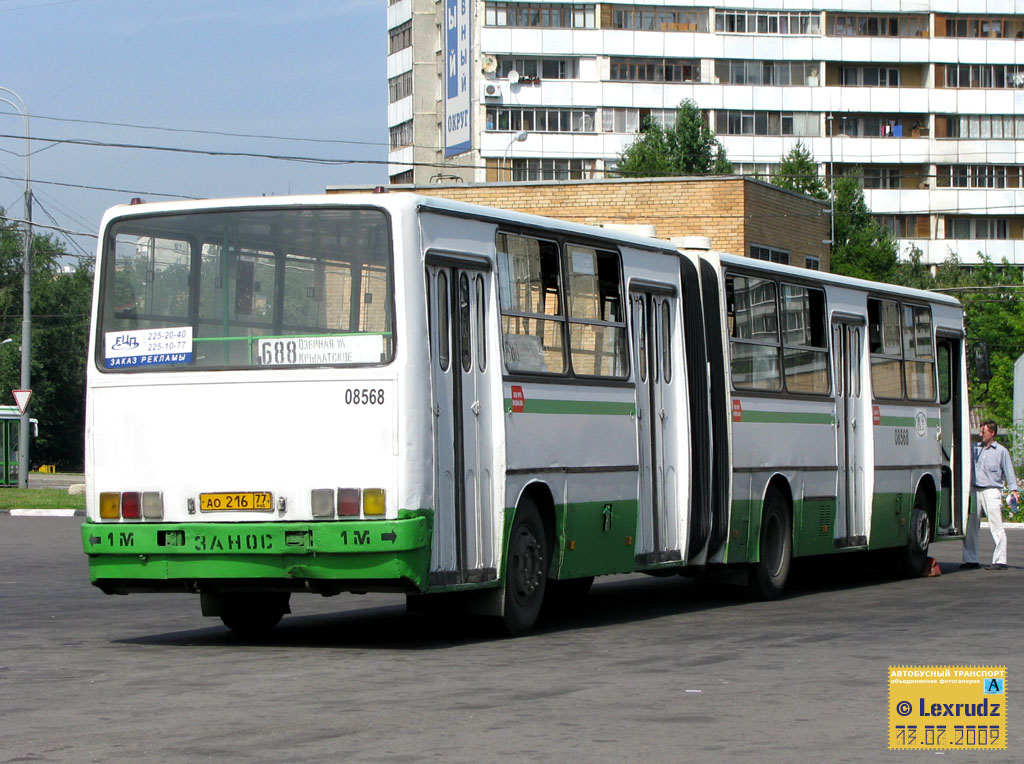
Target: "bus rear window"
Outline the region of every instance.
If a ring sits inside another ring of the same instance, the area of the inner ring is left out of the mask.
[[[101,276],[98,364],[108,370],[222,369],[279,366],[373,365],[390,362],[394,354],[393,278],[387,217],[375,209],[273,208],[146,216],[115,222],[107,232]]]

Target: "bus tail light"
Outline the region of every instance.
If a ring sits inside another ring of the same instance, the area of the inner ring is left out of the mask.
[[[333,517],[335,510],[335,498],[333,489],[313,489],[311,492],[311,507],[313,517]]]
[[[337,492],[337,513],[338,517],[359,517],[360,511],[360,493],[359,489],[349,489],[339,488]]]
[[[104,492],[100,494],[100,519],[120,519],[120,494],[115,492]]]
[[[158,520],[163,518],[163,500],[161,492],[153,491],[142,492],[142,514],[145,519],[153,519]]]
[[[141,519],[141,494],[138,492],[124,492],[121,497],[121,514],[124,519]]]
[[[135,491],[121,493],[115,492],[101,492],[99,499],[99,514],[101,519],[108,520],[126,519],[135,520],[143,519],[152,520],[158,520],[163,519],[164,510],[162,493],[157,491],[139,492]]]
[[[363,512],[365,517],[380,517],[384,516],[386,510],[385,503],[385,490],[376,488],[368,489],[363,490]]]

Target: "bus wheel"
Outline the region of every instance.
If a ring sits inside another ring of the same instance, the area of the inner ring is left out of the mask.
[[[899,562],[898,569],[900,574],[908,578],[914,578],[923,576],[926,570],[931,534],[931,520],[923,498],[918,496],[912,511],[910,527],[906,544],[899,552]]]
[[[504,588],[503,626],[510,636],[519,636],[528,633],[532,628],[539,614],[545,596],[548,558],[546,538],[539,513],[531,500],[525,497],[516,512],[509,539],[505,565]]]
[[[750,565],[748,572],[748,589],[752,597],[761,600],[770,600],[778,598],[784,590],[790,569],[792,553],[792,539],[790,514],[788,504],[784,496],[777,489],[771,488],[767,495],[762,516],[759,543],[759,561]]]
[[[284,614],[291,611],[288,605],[289,594],[247,594],[225,595],[221,597],[220,610],[219,615],[224,625],[237,635],[248,638],[263,636],[274,628],[281,620]]]

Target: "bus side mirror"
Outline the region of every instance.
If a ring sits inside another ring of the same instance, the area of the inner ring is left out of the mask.
[[[986,384],[991,380],[992,376],[989,359],[989,353],[986,342],[978,341],[972,344],[972,352],[976,376],[979,381]]]

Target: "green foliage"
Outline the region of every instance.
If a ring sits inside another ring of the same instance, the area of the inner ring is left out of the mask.
[[[680,103],[674,127],[667,129],[650,119],[646,120],[642,132],[632,144],[625,148],[619,159],[618,170],[623,177],[652,177],[724,174],[732,173],[732,166],[696,104],[689,99]]]
[[[887,229],[875,220],[866,204],[859,177],[860,169],[856,168],[849,173],[835,180],[833,185],[834,201],[834,238],[831,251],[831,269],[834,273],[872,280],[890,282],[896,281],[898,272],[898,245]]]
[[[39,436],[31,447],[31,465],[56,464],[59,468],[78,470],[83,466],[84,429],[84,382],[93,273],[92,261],[83,261],[71,272],[61,271],[60,259],[66,255],[62,245],[49,235],[34,235],[32,254],[32,312],[31,415],[39,421]],[[20,357],[23,285],[22,267],[23,231],[2,217],[0,209],[0,339],[13,338],[13,342],[0,346],[0,403],[14,403],[9,391],[20,386]]]
[[[38,489],[0,488],[0,510],[4,510],[24,508],[41,509],[68,509],[85,510],[85,494],[71,495],[65,490],[57,489]]]
[[[828,199],[829,193],[823,180],[818,174],[818,167],[809,150],[802,142],[798,142],[783,158],[777,170],[771,174],[770,182],[777,186],[808,195],[821,200]]]
[[[1000,437],[1004,430],[1009,433],[1012,425],[1013,371],[1016,358],[1024,352],[1024,281],[1021,269],[1005,263],[995,264],[982,255],[981,263],[967,271],[955,258],[949,259],[939,268],[935,278],[935,287],[939,289],[956,289],[952,293],[964,304],[968,342],[984,341],[990,349],[990,366],[993,377],[987,387],[976,383],[970,386],[971,404],[980,410],[983,417],[995,420],[1001,426]]]

